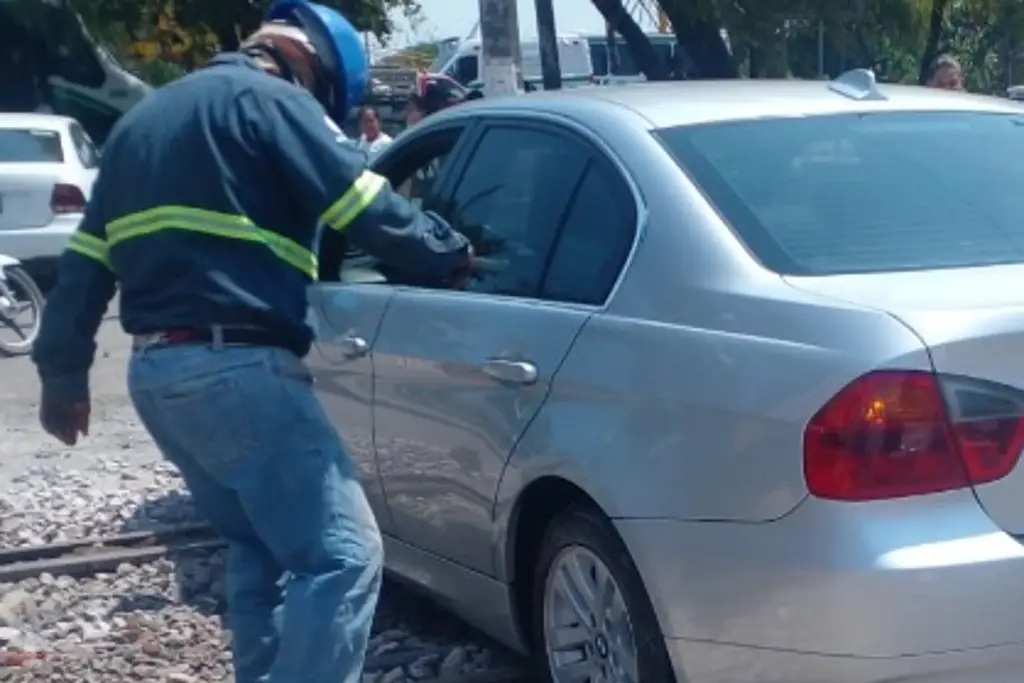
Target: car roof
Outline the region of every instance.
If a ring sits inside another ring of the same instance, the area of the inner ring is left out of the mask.
[[[723,81],[683,81],[639,83],[613,86],[587,86],[556,91],[537,92],[521,97],[484,98],[471,104],[474,111],[501,110],[536,110],[565,114],[574,118],[589,107],[614,107],[627,109],[647,120],[651,128],[660,128],[762,118],[778,118],[888,111],[979,111],[1024,113],[1024,107],[1011,100],[917,86],[878,84],[872,86],[873,97],[861,98],[845,94],[830,86],[839,82],[830,81],[738,79]]]
[[[0,128],[42,128],[52,130],[64,130],[75,120],[69,117],[52,114],[27,112],[25,113],[0,113]]]

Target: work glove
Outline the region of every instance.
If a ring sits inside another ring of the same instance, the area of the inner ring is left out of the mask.
[[[40,405],[40,422],[43,429],[66,445],[73,446],[78,442],[79,437],[88,435],[91,408],[89,400],[69,401],[53,391],[48,391],[44,384]]]

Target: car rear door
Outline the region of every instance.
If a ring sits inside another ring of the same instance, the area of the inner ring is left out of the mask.
[[[380,481],[373,439],[374,347],[383,315],[396,291],[376,269],[377,260],[348,244],[336,234],[326,232],[319,248],[320,266],[319,282],[310,288],[310,317],[317,335],[314,351],[306,358],[317,379],[315,387],[319,398],[346,446],[382,531],[392,532],[392,522]],[[391,181],[393,185],[416,205],[428,208],[434,203],[446,163],[455,157],[454,153],[469,125],[455,122],[448,125],[429,127],[388,147],[372,167]]]
[[[455,188],[447,214],[455,227],[471,238],[486,271],[463,292],[406,287],[396,293],[387,310],[374,349],[376,380],[375,439],[383,483],[398,535],[406,543],[489,575],[495,571],[492,549],[493,507],[498,485],[515,444],[541,408],[558,367],[595,307],[588,302],[544,300],[543,290],[558,239],[595,154],[584,138],[558,125],[514,119],[488,122]]]

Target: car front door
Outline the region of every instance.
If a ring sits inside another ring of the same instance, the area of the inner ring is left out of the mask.
[[[583,304],[544,302],[540,294],[558,234],[588,166],[591,152],[584,140],[557,126],[526,121],[488,121],[459,177],[444,215],[473,242],[483,272],[463,291],[402,287],[391,300],[374,347],[376,381],[375,440],[382,480],[399,538],[408,544],[492,576],[495,570],[492,549],[493,507],[498,484],[514,446],[544,402],[556,370],[593,309]]]
[[[306,359],[317,379],[315,386],[320,401],[341,436],[383,533],[392,533],[393,524],[380,481],[373,439],[374,347],[383,315],[396,291],[376,268],[377,261],[347,243],[335,233],[325,233],[320,249],[320,281],[310,289],[311,321],[317,334],[315,349]],[[424,131],[392,146],[374,163],[374,169],[386,177],[415,205],[429,208],[434,203],[442,172],[467,127],[453,124]]]
[[[371,284],[341,284],[324,282],[311,288],[310,305],[312,321],[317,337],[314,350],[305,358],[316,379],[314,386],[320,402],[339,434],[364,489],[381,529],[387,533],[393,526],[379,478],[373,440],[373,366],[370,349],[393,291]]]

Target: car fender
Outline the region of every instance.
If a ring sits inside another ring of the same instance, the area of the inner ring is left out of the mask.
[[[5,267],[9,267],[13,266],[20,265],[20,260],[14,257],[3,254],[0,254],[0,271]]]
[[[621,514],[613,491],[607,490],[603,477],[594,477],[579,465],[581,461],[571,458],[550,458],[545,454],[551,452],[546,446],[546,439],[537,437],[529,429],[507,464],[496,493],[494,504],[494,522],[493,531],[494,565],[499,579],[507,582],[512,580],[514,573],[514,558],[512,554],[512,541],[516,534],[523,494],[534,484],[542,480],[559,480],[581,491],[607,515],[614,519]]]

